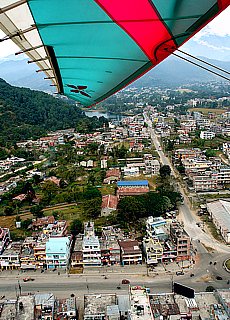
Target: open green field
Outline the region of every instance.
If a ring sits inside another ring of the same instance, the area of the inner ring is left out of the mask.
[[[210,112],[212,113],[216,113],[218,115],[223,113],[227,110],[223,109],[219,109],[207,108],[189,108],[191,109],[187,109],[191,112],[200,112],[204,114],[204,115],[210,113]]]

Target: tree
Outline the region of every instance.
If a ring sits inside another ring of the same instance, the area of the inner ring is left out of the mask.
[[[205,291],[208,292],[212,292],[216,290],[213,286],[207,286]]]
[[[44,216],[43,209],[44,208],[40,205],[35,205],[37,206],[34,206],[30,208],[30,212],[37,218],[40,218]]]
[[[87,186],[86,190],[83,193],[83,198],[87,200],[93,199],[99,197],[101,197],[101,192],[95,187],[91,186]]]
[[[119,201],[117,209],[118,209],[118,216],[119,220],[125,224],[128,222],[133,222],[140,218],[140,217],[144,216],[145,210],[145,208],[139,196],[132,196],[128,197],[121,198],[121,200]]]
[[[49,204],[53,197],[54,198],[57,194],[59,189],[57,185],[51,181],[47,181],[43,184],[42,189],[43,195],[42,200],[45,204]]]
[[[100,215],[101,211],[102,198],[97,197],[90,200],[85,201],[83,205],[85,213],[89,218],[96,218]]]
[[[161,167],[159,172],[161,177],[164,178],[168,176],[170,176],[171,172],[171,169],[169,165],[165,165],[161,166]]]
[[[71,234],[76,235],[74,236],[78,235],[78,234],[83,232],[83,224],[81,220],[77,219],[76,219],[72,221],[70,226],[70,230]]]

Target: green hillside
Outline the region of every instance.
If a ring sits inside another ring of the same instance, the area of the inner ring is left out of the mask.
[[[103,118],[98,119],[95,117],[90,119],[74,104],[69,102],[65,99],[56,98],[43,92],[30,90],[30,89],[14,87],[10,85],[0,78],[0,145],[3,146],[10,145],[18,141],[28,139],[35,139],[47,133],[45,132],[69,128],[71,127],[83,132],[90,131],[98,127],[101,127],[106,120]]]

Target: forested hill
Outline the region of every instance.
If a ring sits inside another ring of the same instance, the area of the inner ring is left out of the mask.
[[[77,130],[84,132],[90,131],[98,127],[102,126],[105,119],[100,117],[99,121],[96,117],[88,119],[82,111],[74,105],[45,93],[24,88],[13,87],[0,78],[0,145],[5,146],[14,143],[18,141],[32,138],[35,139],[45,134],[49,131],[68,128],[77,128]]]

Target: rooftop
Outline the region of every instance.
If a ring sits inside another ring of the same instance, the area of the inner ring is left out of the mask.
[[[211,211],[212,214],[219,223],[220,224],[222,225],[224,229],[228,229],[230,232],[230,201],[222,200],[218,200],[210,203],[207,203],[207,207],[209,212]]]
[[[134,186],[148,186],[148,180],[132,180],[128,181],[119,181],[117,182],[117,186],[120,187],[129,186],[127,187]]]
[[[84,296],[84,309],[85,307],[84,314],[87,315],[95,315],[106,314],[106,310],[107,306],[116,305],[117,301],[117,298],[115,294],[99,294],[97,295],[93,294],[89,294]]]

